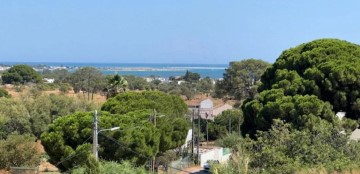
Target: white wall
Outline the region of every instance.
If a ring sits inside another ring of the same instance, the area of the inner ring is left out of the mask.
[[[221,163],[225,163],[228,159],[229,160],[231,153],[224,155],[223,153],[223,149],[222,147],[218,147],[207,151],[200,154],[200,166],[202,166],[203,167],[205,163],[209,160],[217,160]]]
[[[212,109],[213,107],[213,102],[209,99],[207,99],[200,102],[200,108],[205,109]]]

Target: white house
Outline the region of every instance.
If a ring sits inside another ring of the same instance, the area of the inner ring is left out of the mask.
[[[224,111],[226,110],[233,109],[233,108],[231,105],[227,104],[226,103],[220,106],[215,107],[213,102],[210,98],[200,101],[191,102],[188,103],[188,107],[190,111],[195,113],[195,114],[197,118],[197,114],[199,114],[201,118],[206,119],[214,120],[215,117],[219,115]]]
[[[54,83],[55,79],[47,78],[45,78],[43,79],[44,83]]]

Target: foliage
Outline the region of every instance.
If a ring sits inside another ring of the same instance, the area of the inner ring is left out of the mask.
[[[241,135],[240,135],[237,133],[229,133],[231,134],[227,134],[216,141],[216,144],[220,147],[230,148],[233,149],[237,148],[238,145],[242,143],[242,139]]]
[[[0,97],[10,98],[11,96],[6,89],[2,88],[0,88]]]
[[[24,84],[30,82],[34,83],[38,83],[41,82],[42,79],[39,73],[38,73],[31,67],[27,65],[15,65],[3,73],[1,78],[2,78],[3,83],[8,84]]]
[[[180,97],[172,95],[167,94],[162,92],[152,91],[145,91],[143,92],[131,92],[121,93],[114,97],[109,99],[103,104],[102,109],[103,111],[107,111],[114,114],[125,114],[134,111],[143,110],[147,110],[149,115],[152,113],[153,109],[162,114],[173,116],[181,116],[181,117],[185,115],[187,111],[187,106]]]
[[[20,102],[16,101],[12,98],[0,98],[0,139],[4,139],[5,138],[10,134],[31,134],[31,124],[29,120],[29,114],[27,110],[24,105]]]
[[[135,112],[124,115],[112,115],[101,111],[99,119],[99,125],[100,129],[120,126],[121,130],[120,131],[99,133],[99,157],[108,160],[130,160],[139,164],[144,164],[147,158],[153,156],[157,153],[159,149],[160,135],[158,130],[146,119],[148,117],[146,113],[142,112]],[[45,149],[54,163],[57,163],[69,156],[76,153],[77,150],[87,145],[86,143],[92,135],[92,129],[93,113],[78,113],[58,118],[49,127],[48,131],[42,134],[41,139]],[[69,159],[68,161],[64,162],[59,165],[62,169],[68,169],[75,166],[77,159]],[[77,160],[80,161],[84,161],[84,158]]]
[[[117,95],[117,94],[121,92],[125,92],[128,85],[127,79],[126,81],[125,78],[117,74],[115,75],[109,79],[108,84],[108,88],[107,86],[106,91],[107,95],[106,93],[107,98],[113,97]]]
[[[63,93],[64,94],[66,94],[70,89],[71,91],[71,85],[68,83],[60,83],[59,86],[59,91]]]
[[[253,157],[253,161],[249,164],[254,168],[264,168],[271,173],[276,173],[276,171],[281,171],[284,173],[291,173],[304,167],[324,166],[327,170],[334,171],[340,171],[345,169],[353,164],[358,164],[360,157],[358,152],[360,147],[359,143],[355,142],[348,142],[348,138],[335,127],[323,120],[320,120],[313,130],[309,130],[299,131],[295,129],[291,129],[291,125],[278,120],[274,124],[269,132],[259,132],[257,136],[257,141],[253,143],[251,150],[255,152]]]
[[[39,158],[40,156],[37,151],[35,145],[35,138],[31,137],[28,135],[10,135],[5,139],[0,139],[0,169],[4,169],[8,170],[11,167],[35,167],[40,163]]]
[[[242,142],[233,147],[232,156],[231,154],[230,158],[227,163],[222,165],[218,164],[212,165],[211,169],[210,169],[213,174],[239,174],[258,173],[266,173],[266,171],[256,172],[251,168],[250,169],[249,163],[251,162],[251,158],[250,154],[244,146],[244,144],[240,144],[244,142],[243,140]]]
[[[80,91],[87,92],[87,97],[89,101],[90,98],[90,93],[92,97],[93,100],[93,94],[104,89],[106,85],[106,80],[99,70],[93,67],[82,67],[84,68],[77,69],[70,77],[70,84],[72,85],[73,89],[76,93]]]
[[[261,79],[262,84],[259,89],[260,93],[259,97],[253,101],[247,100],[243,106],[245,122],[242,129],[244,134],[249,133],[252,137],[257,130],[266,130],[270,128],[273,119],[278,118],[286,121],[290,123],[295,127],[300,129],[314,125],[313,121],[319,118],[324,119],[337,126],[343,126],[348,132],[357,127],[355,122],[350,120],[345,120],[346,124],[339,124],[337,120],[332,112],[345,111],[348,117],[358,119],[360,112],[360,108],[357,103],[360,99],[359,87],[360,83],[360,66],[360,46],[351,43],[334,39],[319,39],[284,51],[273,65],[265,71]]]
[[[99,173],[110,174],[119,174],[117,173],[126,174],[148,174],[148,173],[144,168],[138,167],[133,166],[130,162],[126,161],[124,161],[120,163],[109,161],[111,162],[106,161],[102,161],[100,164],[99,169],[100,169]],[[80,168],[76,168],[71,171],[72,174],[84,174],[86,170],[84,167],[78,167]]]
[[[128,76],[124,76],[124,77],[127,82],[127,87],[131,90],[144,90],[149,89],[150,86],[145,79],[141,77],[137,77],[132,75],[126,75]]]
[[[356,119],[360,117],[360,107],[356,107],[359,105],[360,90],[360,46],[349,42],[335,39],[321,39],[312,41],[284,51],[276,61],[271,68],[267,69],[262,77],[262,84],[260,91],[278,88],[284,89],[285,95],[293,95],[297,94],[302,95],[315,95],[324,101],[331,102],[334,112],[343,111],[347,112],[347,116]]]
[[[280,120],[274,120],[270,131],[259,131],[256,135],[256,140],[245,138],[233,150],[233,154],[230,160],[226,166],[217,166],[218,173],[229,173],[229,171],[244,171],[238,173],[294,173],[308,169],[324,168],[328,173],[347,171],[358,167],[360,160],[360,144],[354,141],[350,141],[346,135],[341,133],[339,129],[328,122],[324,120],[319,119],[312,129],[300,130],[292,128],[292,125]]]
[[[210,94],[212,93],[214,89],[214,85],[212,79],[209,78],[209,77],[205,77],[207,78],[199,79],[201,80],[197,83],[196,88],[198,91],[199,92],[205,93],[206,94]]]
[[[31,91],[22,95],[19,100],[12,98],[0,98],[0,138],[6,138],[10,134],[14,133],[23,134],[32,134],[39,138],[42,132],[46,131],[48,124],[49,124],[59,117],[71,114],[77,111],[87,111],[95,109],[95,107],[93,103],[83,100],[65,96],[61,95],[50,94],[50,95],[39,93],[34,94],[34,91]]]
[[[229,67],[225,71],[224,75],[223,80],[217,81],[215,89],[215,97],[223,97],[227,95],[233,98],[241,100],[248,98],[253,98],[256,96],[257,92],[256,92],[258,84],[257,82],[259,81],[261,76],[266,69],[270,66],[270,64],[261,60],[255,59],[248,59],[240,61],[230,62]]]
[[[42,73],[43,77],[46,78],[51,78],[55,80],[55,83],[66,83],[70,80],[69,77],[70,79],[70,74],[67,69],[57,69],[53,70],[44,70]]]
[[[183,144],[187,133],[188,124],[184,116],[187,111],[187,106],[180,97],[172,95],[167,94],[162,92],[152,91],[145,91],[143,92],[128,92],[120,94],[115,97],[111,98],[103,104],[102,109],[103,111],[107,111],[114,114],[126,114],[137,111],[141,111],[146,113],[150,116],[154,114],[153,112],[154,110],[164,116],[164,117],[159,118],[156,125],[161,135],[160,138],[160,152],[164,152],[169,149],[175,148]]]
[[[191,72],[187,70],[185,74],[182,78],[186,81],[191,83],[199,81],[200,78],[200,74]]]
[[[209,140],[216,140],[233,132],[237,134],[238,135],[240,135],[240,127],[243,121],[243,116],[241,110],[226,110],[219,115],[213,120],[201,119],[200,122],[200,129],[203,134],[204,132],[204,138],[206,139],[207,137],[206,132],[208,132],[208,136]],[[198,120],[196,118],[194,121],[196,125],[198,124]]]
[[[58,88],[59,87],[58,84],[52,83],[41,83],[43,84],[38,84],[35,86],[38,90],[45,91],[54,90]]]
[[[214,119],[214,124],[220,126],[224,131],[224,127],[226,129],[228,133],[237,132],[239,135],[240,129],[239,131],[240,126],[243,122],[244,118],[243,119],[243,114],[241,110],[237,110],[235,109],[233,110],[226,110],[224,111]],[[220,134],[225,136],[224,132]]]
[[[93,155],[88,155],[86,160],[85,163],[85,172],[83,173],[90,174],[100,174],[101,172],[100,168],[100,164],[95,158]]]
[[[177,94],[176,90],[171,91],[170,93],[180,95],[184,95],[187,99],[188,100],[192,99],[196,94],[196,91],[195,92],[194,88],[196,89],[196,85],[192,83],[187,82],[181,83],[178,87],[180,88],[178,88],[179,90]]]
[[[47,94],[34,97],[23,96],[22,100],[30,116],[29,120],[31,124],[32,133],[39,138],[41,134],[46,130],[48,125],[58,118],[62,116],[68,115],[77,112],[94,110],[95,106],[90,102],[84,101],[86,100],[76,99],[62,95],[56,95],[54,94],[46,95]]]
[[[256,130],[267,130],[271,127],[273,119],[277,118],[285,121],[289,123],[294,127],[300,129],[311,128],[318,119],[323,119],[335,125],[339,126],[339,120],[335,116],[331,109],[331,105],[327,102],[324,102],[313,95],[305,95],[285,96],[282,89],[274,89],[261,92],[258,99],[253,101],[245,102],[243,106],[244,118],[244,123],[242,129],[243,134],[250,134],[252,137],[256,132]]]
[[[159,128],[154,127],[147,119],[148,115],[144,112],[135,112],[124,115],[113,115],[103,112],[100,115],[99,128],[121,127],[121,131],[109,132],[104,135],[100,132],[99,137],[99,144],[100,148],[99,155],[102,159],[119,161],[122,160],[129,160],[138,164],[144,164],[148,158],[154,156],[160,151],[165,151],[184,142],[186,136],[187,124],[178,119],[170,124],[165,124],[161,121],[159,121]],[[46,151],[49,155],[54,163],[57,163],[69,156],[76,153],[78,148],[84,146],[82,143],[86,142],[92,133],[92,113],[78,113],[69,116],[58,118],[54,123],[49,126],[49,131],[42,134],[41,139]],[[68,169],[74,167],[75,164],[81,164],[76,161],[84,161],[77,159],[70,159],[59,166],[63,169]]]

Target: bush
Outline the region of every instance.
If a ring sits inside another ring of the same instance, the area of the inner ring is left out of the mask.
[[[335,127],[325,120],[318,119],[312,130],[298,130],[291,127],[292,125],[279,120],[274,120],[272,128],[268,131],[259,131],[256,135],[256,141],[249,138],[241,139],[241,141],[233,150],[233,155],[227,165],[218,167],[219,173],[231,173],[234,168],[239,171],[246,168],[249,173],[290,173],[303,172],[314,170],[319,171],[324,170],[325,172],[334,173],[346,171],[350,171],[359,167],[360,159],[360,143],[349,140],[347,136],[343,134]],[[238,172],[241,173],[246,173],[248,172]]]
[[[0,140],[0,169],[4,169],[8,170],[11,167],[20,167],[24,166],[29,167],[34,167],[38,165],[40,161],[40,155],[37,151],[35,147],[35,138],[28,135],[9,135],[6,139]]]
[[[2,88],[0,88],[0,97],[3,97],[10,98],[11,96],[6,89]]]
[[[124,161],[122,163],[112,162],[107,162],[103,161],[105,162],[101,162],[99,166],[100,172],[98,173],[109,174],[120,174],[118,173],[125,174],[150,174],[144,168],[138,167],[133,166],[130,162]],[[86,173],[86,167],[78,167],[80,168],[76,168],[71,171],[72,174],[82,174]]]

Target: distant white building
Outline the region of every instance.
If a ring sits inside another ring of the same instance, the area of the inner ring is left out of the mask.
[[[233,109],[233,107],[232,106],[228,104],[224,104],[220,106],[216,107],[214,107],[213,101],[210,99],[206,99],[199,102],[196,102],[188,104],[188,107],[191,112],[195,112],[196,116],[199,112],[200,117],[203,119],[207,119],[214,120],[216,116],[220,115],[223,111],[231,109]]]
[[[177,81],[177,84],[180,85],[185,82],[184,80],[181,80]]]
[[[54,83],[55,79],[49,78],[45,78],[43,79],[44,83]]]

